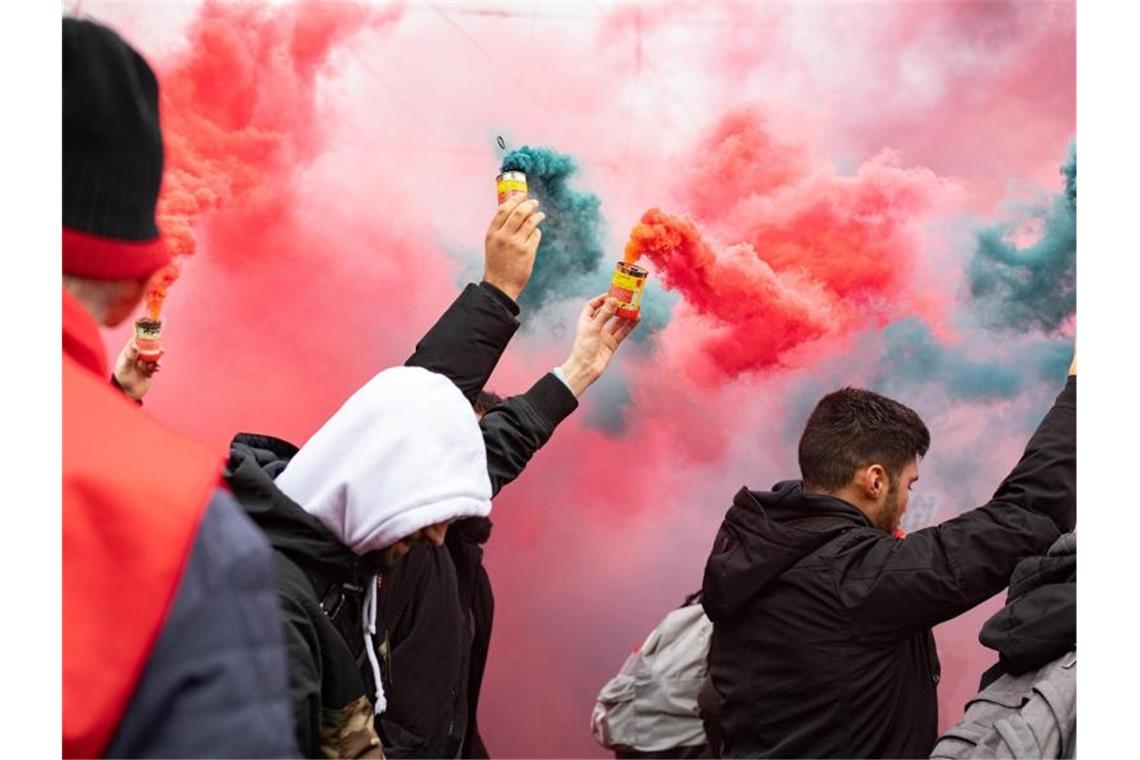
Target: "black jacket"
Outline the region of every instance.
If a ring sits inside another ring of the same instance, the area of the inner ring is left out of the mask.
[[[448,535],[447,547],[456,568],[461,605],[470,612],[472,637],[467,688],[467,722],[461,758],[489,758],[490,756],[479,731],[477,721],[478,702],[487,661],[494,611],[494,598],[489,576],[483,564],[483,545],[489,539],[492,527],[488,518],[473,518],[457,523],[454,532]]]
[[[979,637],[982,644],[999,653],[999,661],[982,676],[980,688],[984,689],[1003,674],[1019,675],[1037,669],[1071,651],[1076,647],[1076,575],[1077,565],[1075,532],[1059,538],[1044,556],[1031,557],[1021,561],[1013,571],[1006,605],[985,623]]]
[[[1028,444],[1025,454],[986,505],[898,540],[871,526],[861,512],[843,500],[804,492],[799,482],[781,482],[769,493],[740,490],[720,529],[704,574],[703,605],[714,625],[709,654],[710,676],[719,700],[719,727],[724,736],[724,757],[927,757],[937,738],[937,683],[941,674],[931,628],[971,608],[1003,589],[1019,559],[1041,553],[1075,523],[1076,385],[1072,377]]]
[[[388,630],[392,687],[387,690],[388,709],[377,720],[387,757],[488,757],[476,723],[477,706],[490,640],[494,601],[489,579],[482,563],[482,545],[490,535],[491,523],[487,518],[469,518],[449,527],[445,547],[417,544],[386,573],[381,588],[381,616]],[[494,493],[520,473],[532,454],[549,439],[557,425],[578,406],[575,397],[556,377],[548,373],[525,394],[514,396],[488,411],[482,420]],[[496,440],[487,439],[490,430]]]
[[[281,492],[273,482],[298,450],[290,443],[266,436],[240,434],[233,439],[225,476],[236,498],[268,538],[273,549],[278,598],[283,617],[290,689],[298,747],[303,757],[322,757],[330,749],[339,757],[378,757],[374,732],[360,730],[374,719],[370,694],[361,675],[360,662],[367,668],[361,631],[363,592],[375,571],[337,540],[322,523]]]
[[[365,585],[375,571],[340,543],[319,521],[282,493],[273,482],[298,449],[291,444],[268,436],[240,434],[233,439],[226,478],[237,499],[266,534],[275,551],[278,593],[284,615],[292,697],[299,749],[305,757],[320,757],[323,746],[343,756],[363,756],[376,750],[368,744],[372,731],[360,731],[361,721],[371,722],[372,675],[364,651],[361,623]],[[518,325],[516,304],[496,289],[485,283],[468,286],[420,342],[407,365],[424,367],[451,378],[469,400],[473,400],[487,380]],[[480,422],[487,450],[489,476],[495,492],[517,475],[550,434],[534,421],[545,415],[564,416],[576,406],[576,399],[554,375],[546,375],[525,395],[527,400],[497,407]],[[389,698],[404,684],[384,684]],[[389,658],[380,663],[387,677],[392,675]]]

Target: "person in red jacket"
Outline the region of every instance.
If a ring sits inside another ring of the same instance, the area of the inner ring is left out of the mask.
[[[139,304],[149,280],[170,262],[155,224],[155,205],[162,178],[163,154],[156,78],[144,59],[113,31],[87,20],[63,19],[63,225],[62,240],[63,536],[63,638],[62,754],[66,757],[124,756],[277,757],[295,754],[281,619],[275,596],[270,546],[228,493],[219,489],[223,452],[178,435],[144,415],[111,381],[98,326],[122,323]]]

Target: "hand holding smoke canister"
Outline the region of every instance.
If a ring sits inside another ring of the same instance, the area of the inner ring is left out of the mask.
[[[135,321],[135,343],[138,350],[139,361],[156,362],[163,354],[161,339],[161,331],[163,323],[161,318],[162,308],[170,287],[180,275],[180,265],[176,259],[152,275],[145,297],[147,305],[146,316]]]

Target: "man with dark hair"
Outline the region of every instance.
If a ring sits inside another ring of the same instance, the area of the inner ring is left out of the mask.
[[[833,494],[861,508],[872,525],[892,535],[897,531],[913,485],[918,479],[918,460],[926,454],[930,445],[930,434],[920,417],[911,409],[893,400],[867,390],[846,388],[823,397],[810,416],[799,444],[799,461],[804,489],[810,492]]]
[[[823,397],[809,418],[798,448],[802,480],[777,483],[771,492],[739,491],[718,533],[705,570],[702,603],[714,626],[708,661],[714,714],[724,757],[928,757],[937,737],[937,690],[940,668],[931,628],[974,607],[1005,587],[1019,559],[1041,553],[1076,524],[1075,360],[1067,384],[1029,442],[1023,456],[986,505],[901,539],[895,534],[931,439],[928,429],[913,409],[869,391],[847,388]]]

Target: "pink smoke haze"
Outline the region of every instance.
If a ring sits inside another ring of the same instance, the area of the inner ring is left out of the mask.
[[[647,309],[662,316],[658,331],[625,345],[611,368],[520,478],[497,499],[487,563],[497,594],[496,621],[479,720],[494,756],[602,757],[587,722],[597,692],[662,615],[698,587],[713,536],[735,491],[798,476],[794,451],[803,422],[820,395],[848,383],[881,388],[923,413],[935,439],[921,476],[931,522],[983,502],[1013,463],[1063,380],[1017,358],[1045,338],[982,330],[963,289],[977,228],[1012,220],[1019,245],[1035,233],[1010,210],[1060,191],[1058,169],[1074,136],[1074,5],[1066,3],[693,4],[424,3],[420,4],[83,3],[83,12],[115,26],[147,55],[160,77],[168,161],[160,212],[165,233],[188,257],[164,307],[166,355],[145,409],[172,427],[223,446],[236,431],[266,432],[302,443],[351,392],[378,370],[400,362],[465,283],[480,278],[484,230],[494,210],[499,134],[512,146],[551,146],[580,163],[570,186],[600,198],[608,270],[647,209],[660,209],[648,220],[645,258],[653,273]],[[887,360],[886,330],[902,319],[926,326],[941,349],[1016,367],[1016,394],[965,396],[906,360]],[[584,292],[529,313],[489,386],[503,395],[521,391],[565,357]],[[941,723],[954,721],[993,657],[975,638],[998,599],[937,630],[943,656]],[[127,339],[127,328],[106,335],[109,353]]]
[[[925,301],[913,294],[914,276],[924,248],[921,221],[936,210],[947,211],[965,195],[960,186],[924,169],[903,169],[889,149],[874,155],[850,176],[838,176],[828,161],[801,142],[779,138],[760,109],[746,108],[730,112],[719,120],[689,158],[693,169],[682,180],[689,189],[687,201],[696,219],[738,244],[717,246],[707,240],[694,222],[650,209],[634,228],[626,248],[656,264],[665,287],[681,291],[687,304],[714,323],[707,336],[697,339],[703,352],[685,361],[691,371],[707,377],[706,365],[732,378],[746,371],[773,367],[787,351],[827,335],[842,335],[851,329],[915,313],[935,322],[944,321],[945,302],[937,297]]]

